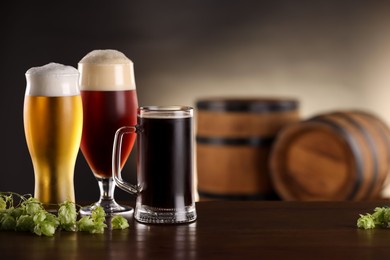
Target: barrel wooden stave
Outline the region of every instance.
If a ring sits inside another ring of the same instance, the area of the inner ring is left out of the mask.
[[[289,124],[295,122],[299,119],[298,111],[277,111],[270,113],[256,113],[250,112],[246,113],[242,112],[220,112],[199,110],[197,113],[198,123],[197,136],[218,137],[228,137],[232,138],[249,137],[253,136],[256,137],[275,137],[276,134],[280,129]]]
[[[264,147],[260,149],[256,147],[240,146],[210,146],[199,144],[197,148],[198,152],[198,159],[205,163],[198,165],[198,172],[211,172],[212,174],[208,175],[200,174],[197,179],[201,184],[201,192],[212,194],[211,193],[231,195],[242,196],[246,195],[250,196],[260,192],[264,194],[272,194],[271,181],[268,175],[268,168],[266,164],[260,163],[268,159],[269,148]]]

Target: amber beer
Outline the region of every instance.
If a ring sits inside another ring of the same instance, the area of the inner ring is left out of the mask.
[[[112,164],[111,160],[112,156],[113,137],[117,129],[124,125],[135,125],[136,123],[137,103],[137,98],[135,90],[111,91],[96,91],[82,90],[81,93],[85,115],[84,120],[84,124],[83,135],[81,145],[83,154],[92,170],[94,175],[98,178],[112,178]],[[122,167],[131,152],[135,139],[135,135],[125,137],[123,144],[122,161]]]
[[[126,57],[123,53],[115,50],[96,50],[89,53],[79,61],[78,67],[80,74],[80,90],[83,103],[83,129],[81,145],[81,150],[85,158],[98,182],[100,190],[100,197],[99,201],[90,207],[81,208],[81,213],[86,215],[91,213],[94,207],[98,206],[102,206],[107,214],[113,214],[127,212],[132,210],[131,208],[118,205],[114,199],[114,191],[115,187],[112,176],[112,156],[114,135],[117,129],[125,125],[135,125],[137,120],[137,110],[138,106],[132,61]],[[124,165],[132,149],[136,136],[135,134],[128,134],[123,140],[121,159],[122,166]]]
[[[35,189],[34,196],[42,202],[46,204],[57,204],[66,200],[75,202],[73,180],[75,163],[79,148],[81,139],[82,127],[82,103],[78,87],[78,71],[71,67],[52,63],[42,67],[32,68],[26,72],[27,85],[24,103],[24,122],[25,134],[28,147],[33,164],[35,177]]]

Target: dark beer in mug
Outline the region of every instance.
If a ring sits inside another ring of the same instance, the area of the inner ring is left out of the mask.
[[[165,118],[139,117],[138,149],[139,153],[138,172],[144,173],[138,176],[138,184],[140,187],[140,193],[137,200],[143,205],[155,208],[181,208],[192,205],[194,201],[192,194],[193,183],[192,174],[192,149],[192,121],[190,117],[184,118]]]

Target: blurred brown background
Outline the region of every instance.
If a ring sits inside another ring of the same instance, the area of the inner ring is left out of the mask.
[[[298,98],[301,103],[301,115],[305,117],[324,111],[347,108],[361,108],[375,113],[390,124],[390,105],[387,101],[390,96],[390,37],[390,3],[383,1],[302,1],[215,1],[119,1],[12,1],[2,8],[0,18],[2,55],[1,60],[1,152],[0,191],[13,191],[21,193],[33,193],[33,171],[24,136],[22,111],[25,86],[24,71],[33,66],[39,66],[53,61],[77,67],[77,63],[85,54],[94,49],[114,48],[123,52],[134,61],[138,95],[140,105],[186,104],[193,105],[198,98],[210,96],[285,96]],[[75,178],[76,198],[80,200],[98,199],[97,184],[80,152],[76,168]],[[117,191],[116,196],[121,199],[130,199],[129,195]],[[134,165],[129,165],[128,172],[134,175]]]

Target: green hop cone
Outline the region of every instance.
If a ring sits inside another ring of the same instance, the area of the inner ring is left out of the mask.
[[[34,228],[35,224],[32,216],[28,215],[22,215],[17,219],[16,228],[17,231],[27,231],[34,232]]]
[[[94,223],[93,218],[92,220],[91,216],[83,216],[77,223],[77,227],[79,231],[86,231],[88,232],[93,229]]]
[[[57,217],[53,214],[46,211],[45,210],[46,215],[46,219],[45,220],[53,224],[53,225],[56,229],[60,224],[60,223]]]
[[[33,198],[29,198],[29,199],[23,202],[21,206],[24,208],[27,214],[32,216],[38,213],[43,210],[42,202],[41,204],[37,199]]]
[[[112,229],[124,229],[129,227],[129,223],[128,223],[127,219],[122,216],[118,215],[115,215],[111,220],[111,225]]]
[[[386,208],[382,207],[376,207],[374,210],[374,211],[371,216],[375,224],[375,225],[379,225],[381,226],[386,222],[384,221],[385,217]]]
[[[85,231],[90,233],[93,234],[97,233],[100,234],[104,233],[104,228],[108,226],[103,222],[97,222],[90,216],[84,216],[77,222],[77,226],[79,231]]]
[[[33,220],[36,225],[37,224],[41,223],[42,222],[46,219],[46,211],[42,210],[40,211],[35,214],[34,213]],[[31,215],[30,213],[29,215]]]
[[[95,222],[94,228],[91,231],[90,229],[90,233],[95,234],[93,233],[102,234],[104,233],[104,229],[108,226],[103,222]]]
[[[92,217],[94,221],[99,222],[103,222],[105,221],[105,217],[106,215],[103,208],[104,207],[98,206],[92,211]]]
[[[19,208],[13,208],[10,213],[15,219],[17,219],[21,216],[26,214],[26,212],[23,208],[17,207]]]
[[[383,211],[383,221],[382,226],[385,227],[390,227],[390,209],[389,207],[385,207]]]
[[[67,231],[77,231],[77,227],[76,223],[77,219],[77,212],[75,204],[71,202],[67,201],[60,205],[60,207],[58,211],[58,218],[60,225],[61,228]]]
[[[104,209],[102,208],[104,207],[98,206],[92,211],[92,218],[94,222],[94,229],[91,230],[90,233],[104,233],[104,228],[108,227],[107,226],[105,223],[105,217],[106,215]]]
[[[14,217],[10,214],[7,214],[3,215],[1,220],[0,221],[0,230],[10,231],[11,230],[15,230],[16,225],[16,221]]]
[[[49,221],[43,221],[36,225],[35,225],[34,229],[34,233],[40,236],[42,235],[49,236],[53,236],[56,230],[55,224]]]
[[[86,231],[90,233],[100,233],[98,234],[104,233],[104,228],[108,227],[107,226],[104,222],[105,222],[105,213],[102,207],[98,206],[92,212],[92,216],[85,216],[80,219],[77,223],[77,227],[79,231]]]
[[[357,226],[358,228],[367,229],[371,229],[375,228],[375,222],[372,216],[373,215],[366,213],[368,214],[364,215],[360,214],[360,216],[358,220],[357,221]]]
[[[59,224],[59,222],[56,216],[44,210],[40,211],[34,215],[33,219],[35,226],[33,232],[38,235],[52,236],[55,232]]]

